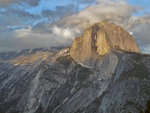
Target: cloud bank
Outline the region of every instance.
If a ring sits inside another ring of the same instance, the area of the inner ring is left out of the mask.
[[[140,15],[134,16],[144,9],[144,8],[135,6],[129,4],[124,0],[77,0],[78,4],[72,4],[64,6],[56,6],[55,9],[51,9],[45,8],[40,11],[36,14],[19,8],[9,7],[5,8],[5,10],[0,10],[0,33],[1,31],[0,38],[0,50],[10,50],[10,48],[14,50],[18,49],[29,48],[45,47],[60,46],[66,46],[71,45],[74,38],[79,36],[83,31],[87,27],[95,23],[105,20],[113,22],[122,26],[127,30],[132,33],[138,43],[140,47],[143,51],[150,50],[142,48],[149,48],[150,42],[150,13]],[[37,7],[41,7],[39,3],[42,1],[38,0],[29,0],[21,2],[18,0],[0,0],[0,4],[4,6],[4,5],[8,5],[16,3],[22,6],[24,3],[28,5],[33,8]],[[77,5],[80,4],[80,7]]]
[[[71,25],[76,25],[80,27],[86,27],[90,24],[92,24],[105,20],[117,23],[120,23],[128,21],[132,15],[132,13],[136,12],[140,9],[139,8],[132,6],[128,4],[124,1],[107,1],[101,0],[94,6],[90,6],[77,13],[70,16],[64,18],[59,21],[59,24],[63,24],[68,26]]]

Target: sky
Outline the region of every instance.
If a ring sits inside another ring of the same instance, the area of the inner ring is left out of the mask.
[[[45,47],[47,48],[51,47],[66,46],[70,46],[72,42],[75,37],[79,37],[86,27],[95,23],[105,20],[115,23],[123,27],[133,35],[139,46],[139,47],[143,53],[150,53],[150,0],[0,0],[0,51],[13,51],[20,50],[28,48],[30,49],[35,48]]]

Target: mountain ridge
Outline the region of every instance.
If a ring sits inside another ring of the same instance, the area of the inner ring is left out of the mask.
[[[95,56],[87,56],[93,60],[91,64],[87,65],[89,62],[84,62],[77,59],[78,57],[74,57],[71,52],[72,47],[70,48],[65,48],[59,51],[52,51],[43,49],[35,50],[30,51],[30,50],[23,51],[19,53],[11,53],[0,54],[0,113],[146,113],[149,109],[148,104],[150,100],[150,55],[144,55],[139,52],[119,50],[117,49],[113,49],[106,54],[99,56],[97,53],[97,48],[93,50]],[[17,61],[20,61],[20,58],[30,59],[31,55],[33,57],[35,56],[34,60],[30,60],[22,65],[22,59],[20,64],[16,65]],[[46,59],[47,53],[50,53]],[[90,44],[86,46],[91,47]],[[85,47],[81,50],[88,48]],[[15,63],[9,61],[15,61]],[[82,52],[86,55],[89,55]]]

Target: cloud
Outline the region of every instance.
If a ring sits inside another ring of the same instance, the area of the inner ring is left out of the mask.
[[[146,45],[150,44],[150,23],[144,23],[146,24],[141,24],[138,26],[132,29],[132,32],[134,32],[134,36],[136,37],[137,42],[141,45]]]
[[[54,25],[52,29],[52,33],[55,35],[59,36],[60,37],[64,37],[68,39],[70,38],[72,41],[76,35],[81,33],[80,30],[73,28],[74,29],[66,28],[61,28],[55,25]]]
[[[10,30],[10,28],[13,28],[14,26],[23,27],[28,24],[33,24],[33,21],[35,21],[39,19],[40,17],[40,16],[32,14],[21,9],[7,8],[5,11],[1,12],[0,13],[1,17],[0,15],[0,21],[1,19],[0,24],[0,32],[6,32]]]
[[[46,17],[47,18],[51,21],[56,21],[60,19],[61,18],[68,16],[70,16],[74,13],[78,11],[78,7],[75,5],[69,5],[65,6],[56,6],[55,10],[46,9],[42,11],[42,16]]]
[[[18,39],[12,36],[15,34],[11,31],[8,32],[2,32],[0,36],[0,51],[12,51],[26,48],[22,42],[21,39]]]
[[[57,44],[60,45],[59,41],[60,42],[62,42],[58,40],[60,40],[59,38],[61,37],[57,38],[53,33],[42,33],[42,31],[40,32],[32,31],[32,30],[31,26],[27,27],[30,29],[24,29],[24,28],[19,30],[15,30],[14,33],[13,37],[14,36],[16,38],[20,39],[25,43],[23,44],[30,45],[29,48],[44,47],[56,46]]]
[[[135,38],[137,42],[141,48],[144,46],[146,46],[150,44],[150,31],[149,33],[150,29],[150,14],[145,14],[145,15],[137,17],[133,16],[129,19],[128,23],[127,23],[123,26],[126,26],[126,29],[131,32],[133,33],[133,35]]]
[[[31,49],[34,48],[38,48],[42,47],[46,48],[53,47],[66,46],[70,46],[75,36],[76,36],[81,32],[78,29],[62,28],[55,25],[54,26],[50,26],[51,29],[47,32],[41,30],[40,32],[35,30],[32,30],[32,27],[30,26],[20,29],[16,29],[16,30],[12,32],[13,31],[5,32],[1,33],[0,44],[0,51],[8,51],[21,50],[27,48]]]
[[[0,0],[0,4],[3,5],[7,5],[13,3],[20,1],[18,0]]]
[[[145,45],[141,46],[141,49],[144,54],[150,54],[150,43],[149,45]]]
[[[101,21],[105,20],[113,22],[118,23],[126,22],[131,17],[133,12],[135,12],[139,10],[139,8],[134,7],[128,4],[124,1],[115,1],[107,0],[107,2],[103,0],[101,0],[96,3],[98,4],[94,6],[90,6],[84,9],[80,12],[64,18],[59,21],[59,24],[66,25],[76,25],[80,27],[84,27],[84,28],[90,24],[96,23]]]
[[[41,0],[24,0],[26,1],[22,1],[30,5],[31,6],[35,6],[39,5],[40,1]]]
[[[96,0],[79,0],[80,3],[90,4],[94,2],[96,2]]]
[[[79,36],[84,29],[88,26],[95,23],[105,20],[113,22],[122,26],[127,30],[134,36],[138,43],[140,47],[143,51],[148,51],[149,49],[143,49],[143,47],[148,48],[150,43],[150,14],[146,14],[141,16],[133,16],[133,14],[137,13],[142,10],[142,8],[134,6],[128,4],[126,0],[71,0],[77,3],[64,6],[57,6],[53,9],[47,7],[43,9],[37,10],[42,13],[40,15],[36,15],[32,13],[28,12],[23,9],[18,7],[29,7],[33,10],[30,6],[35,6],[40,5],[40,0],[0,0],[0,6],[13,5],[11,4],[17,3],[17,7],[6,7],[4,10],[0,11],[0,33],[1,31],[0,38],[0,50],[11,50],[27,48],[48,47],[52,46],[56,46],[71,45],[74,38]]]
[[[35,6],[39,5],[40,0],[0,0],[0,6],[4,6],[11,5],[15,3],[19,3],[20,4],[24,3],[27,4],[31,6]]]

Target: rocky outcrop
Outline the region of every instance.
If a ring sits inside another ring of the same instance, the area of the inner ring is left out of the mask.
[[[93,67],[93,64],[94,66],[96,60],[101,56],[108,54],[111,50],[121,50],[131,52],[141,53],[134,39],[129,33],[119,26],[112,23],[107,22],[103,21],[105,22],[98,23],[85,30],[85,31],[81,37],[75,39],[71,48],[70,53],[71,57],[78,61],[83,63],[86,65]]]

